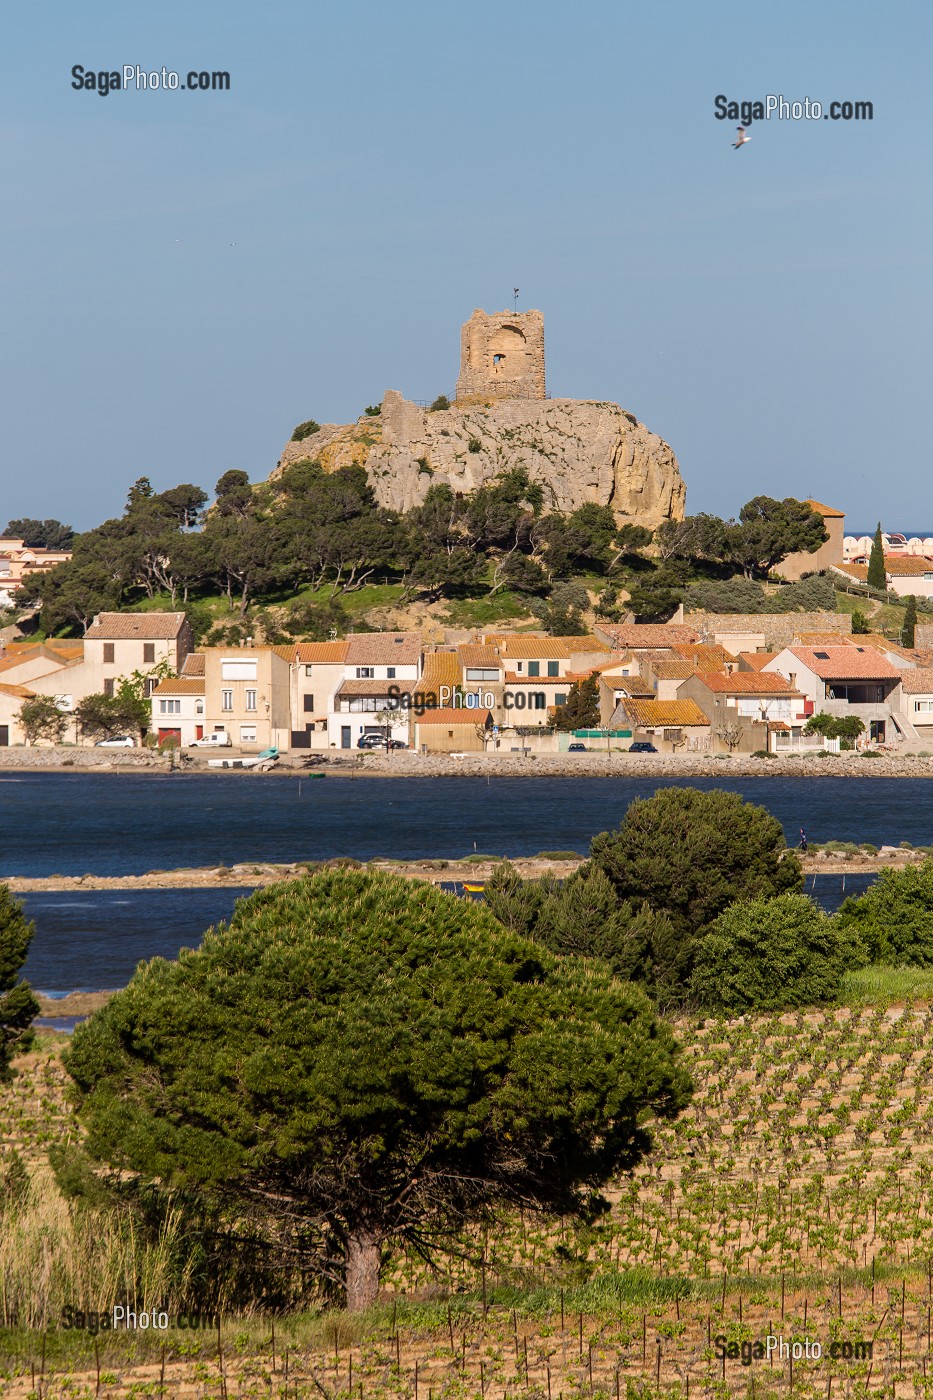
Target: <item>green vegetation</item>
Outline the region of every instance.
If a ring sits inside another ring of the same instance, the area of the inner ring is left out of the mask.
[[[913,648],[915,644],[915,632],[917,621],[917,600],[913,594],[907,597],[901,636],[901,645],[907,648]]]
[[[448,397],[442,393],[431,403],[429,411],[434,412],[448,410],[451,406]]]
[[[298,442],[302,441],[316,433],[320,430],[320,426],[315,420],[311,419],[301,423],[295,428],[291,438],[291,442]]]
[[[777,897],[736,902],[721,913],[697,942],[690,990],[700,1005],[732,1017],[752,1010],[773,1011],[824,1004],[838,999],[842,975],[853,956],[839,924],[802,893],[788,892]]]
[[[42,548],[54,551],[66,551],[70,549],[75,536],[73,528],[55,519],[47,519],[18,518],[9,521],[2,533],[4,538],[22,539],[25,545],[34,548]]]
[[[198,952],[183,951],[176,963],[153,960],[77,1033],[64,1061],[76,1084],[89,1157],[162,1190],[182,1190],[249,1217],[257,1233],[284,1249],[320,1280],[342,1278],[350,1310],[372,1304],[378,1287],[381,1251],[390,1240],[406,1240],[427,1255],[452,1244],[470,1222],[493,1220],[510,1205],[580,1217],[592,1206],[591,1193],[616,1172],[636,1165],[650,1141],[639,1126],[644,1111],[673,1116],[689,1098],[689,1078],[678,1068],[676,1043],[643,994],[600,971],[556,958],[503,930],[487,910],[397,877],[324,871],[241,900],[229,926],[210,931]],[[80,1167],[67,1165],[73,1183]]]
[[[566,703],[562,706],[555,722],[557,730],[564,732],[572,732],[572,730],[598,727],[600,722],[600,697],[598,676],[595,672],[583,680],[573,682],[567,697]]]
[[[13,898],[7,886],[0,884],[0,1082],[10,1077],[10,1062],[14,1055],[28,1048],[32,1038],[31,1023],[40,1010],[28,984],[20,979],[20,970],[25,962],[34,933],[34,925],[24,917],[21,903]]]
[[[18,718],[23,730],[27,743],[31,744],[42,738],[56,744],[62,741],[69,719],[68,714],[60,709],[51,696],[37,695],[24,702],[18,713]]]
[[[867,583],[869,587],[885,591],[887,587],[887,581],[881,523],[879,522],[874,535],[868,563],[867,576]]]
[[[933,858],[927,858],[922,864],[884,870],[864,895],[846,900],[839,911],[839,921],[852,937],[860,941],[863,950],[862,963],[884,963],[897,967],[905,966],[933,968]]]

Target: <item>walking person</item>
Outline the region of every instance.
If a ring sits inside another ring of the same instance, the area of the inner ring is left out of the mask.
[[[798,845],[799,850],[804,854],[806,854],[808,849],[808,842],[805,830],[801,827],[799,835],[800,839]]]

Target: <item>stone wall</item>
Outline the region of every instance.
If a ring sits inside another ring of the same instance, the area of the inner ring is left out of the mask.
[[[456,392],[458,400],[474,396],[504,398],[545,399],[544,317],[540,311],[487,313],[478,308],[461,328],[461,360]]]
[[[702,612],[687,612],[683,618],[684,625],[694,628],[704,640],[714,641],[718,637],[724,638],[731,634],[759,634],[764,636],[765,650],[778,651],[793,644],[794,637],[803,633],[828,632],[851,633],[851,615],[847,613],[812,612],[735,614],[717,614]],[[722,641],[723,645],[728,649],[727,641]]]

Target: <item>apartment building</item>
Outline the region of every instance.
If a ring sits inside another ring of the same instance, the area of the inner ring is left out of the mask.
[[[250,753],[274,746],[285,751],[289,746],[290,737],[292,665],[294,646],[228,647],[211,647],[204,651],[204,735],[225,730],[233,744]]]

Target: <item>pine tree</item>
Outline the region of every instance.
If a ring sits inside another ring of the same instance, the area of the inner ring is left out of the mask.
[[[904,647],[911,648],[915,647],[915,631],[917,620],[916,597],[910,594],[907,598],[901,637],[901,643]]]
[[[34,931],[34,925],[24,917],[21,903],[14,899],[6,885],[0,885],[0,1080],[8,1079],[10,1072],[10,1062],[14,1055],[28,1049],[31,1042],[31,1023],[40,1010],[28,984],[20,979],[19,974],[27,955]]]
[[[581,681],[573,683],[563,706],[558,707],[555,719],[555,727],[562,732],[598,727],[600,720],[599,682],[595,672]]]
[[[877,526],[873,541],[868,565],[867,582],[870,587],[886,591],[887,583],[881,525],[880,521]]]

